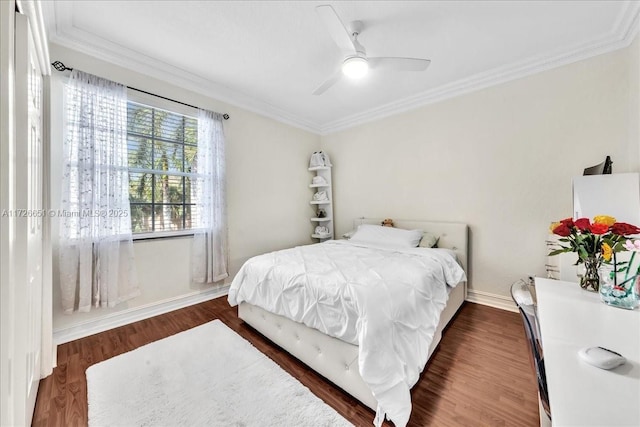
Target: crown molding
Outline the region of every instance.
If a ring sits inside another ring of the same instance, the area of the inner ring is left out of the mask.
[[[514,80],[627,47],[631,44],[638,32],[639,24],[640,2],[626,1],[611,31],[601,37],[562,51],[553,52],[474,75],[457,81],[328,123],[317,123],[307,120],[264,101],[153,58],[146,56],[120,45],[108,41],[72,26],[72,2],[42,2],[50,41],[65,47],[195,92],[300,129],[321,135],[326,135],[428,105]]]
[[[139,73],[167,82],[171,84],[212,98],[231,105],[315,134],[320,134],[320,127],[311,122],[268,103],[202,77],[190,72],[101,38],[80,29],[72,25],[72,2],[48,2],[45,8],[50,42]],[[66,64],[72,68],[74,64]]]
[[[428,105],[545,71],[627,47],[632,43],[638,32],[640,8],[640,2],[628,1],[621,11],[611,32],[602,37],[561,52],[551,53],[504,66],[444,85],[373,109],[367,110],[321,126],[321,135],[326,135]]]

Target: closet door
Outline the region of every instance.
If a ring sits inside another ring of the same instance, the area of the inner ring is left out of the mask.
[[[44,219],[42,183],[43,159],[43,78],[33,39],[26,16],[16,13],[15,30],[15,67],[16,137],[15,164],[20,166],[15,169],[15,193],[17,210],[15,221],[15,251],[14,266],[16,270],[15,305],[15,361],[16,365],[14,383],[16,387],[16,400],[25,402],[24,413],[16,413],[16,422],[21,423],[23,418],[27,426],[31,423],[41,372],[42,337],[43,253],[43,232],[42,227]]]

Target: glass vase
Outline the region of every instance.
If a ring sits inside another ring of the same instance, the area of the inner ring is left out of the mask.
[[[598,270],[599,265],[599,261],[597,257],[587,257],[584,261],[585,272],[580,281],[580,286],[584,289],[589,291],[598,292],[600,285],[600,278]]]
[[[613,265],[602,265],[599,270],[601,280],[599,293],[602,301],[607,304],[615,307],[632,310],[638,306],[640,302],[640,276],[636,275],[629,275],[624,272],[615,273]]]

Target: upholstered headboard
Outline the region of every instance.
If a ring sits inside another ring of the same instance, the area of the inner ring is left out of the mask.
[[[394,227],[404,229],[419,229],[430,233],[439,236],[438,245],[439,248],[444,248],[453,250],[456,254],[461,265],[469,277],[468,264],[468,226],[463,223],[446,222],[411,220],[398,220],[394,219]],[[354,228],[361,224],[375,224],[380,225],[383,219],[371,218],[359,218],[354,220]]]

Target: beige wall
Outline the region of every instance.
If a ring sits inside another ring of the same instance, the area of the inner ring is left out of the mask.
[[[246,259],[257,254],[300,244],[311,243],[309,218],[308,157],[321,145],[319,136],[151,78],[54,44],[51,48],[51,60],[59,60],[70,66],[134,87],[204,108],[230,114],[231,119],[224,123],[227,147],[227,169],[230,273],[232,277]],[[58,297],[58,275],[54,272],[56,300],[54,304],[54,328],[58,330],[105,316],[111,312],[152,305],[156,303],[203,291],[208,288],[190,284],[189,272],[191,241],[190,237],[138,242],[134,244],[137,268],[142,290],[141,296],[112,310],[102,310],[70,316],[61,315]],[[52,175],[54,208],[59,204],[61,175],[62,124],[62,86],[67,76],[54,71],[52,82]],[[54,242],[58,231],[54,224]]]
[[[471,232],[471,290],[506,296],[513,281],[529,274],[545,275],[545,239],[549,222],[572,215],[571,178],[582,173],[583,168],[600,162],[608,155],[612,155],[614,172],[638,171],[640,162],[638,142],[638,42],[631,47],[479,91],[323,137],[321,146],[331,155],[334,165],[334,194],[337,235],[350,230],[352,218],[364,216],[468,222]]]
[[[638,148],[640,144],[640,36],[636,36],[635,40],[628,49],[629,60],[630,64],[629,79],[629,107],[628,111],[629,123],[629,146]],[[637,160],[640,156],[640,148],[637,153],[631,150],[630,155],[633,159],[634,154]]]

